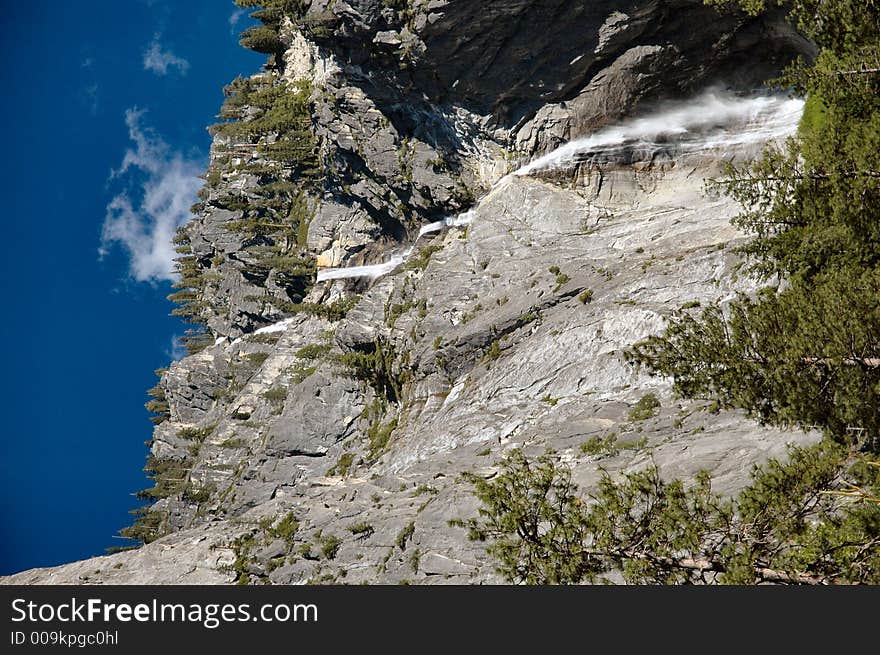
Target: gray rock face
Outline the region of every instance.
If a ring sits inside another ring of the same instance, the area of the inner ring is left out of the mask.
[[[680,152],[673,148],[576,159],[562,169],[520,177],[508,174],[514,162],[668,96],[721,80],[749,87],[794,52],[810,49],[776,15],[758,21],[712,14],[698,1],[429,0],[398,11],[377,0],[314,0],[306,17],[326,28],[309,38],[290,26],[283,75],[291,80],[309,78],[315,86],[313,122],[325,160],[333,164],[307,232],[308,249],[322,267],[382,262],[414,240],[420,225],[472,207],[470,224],[422,237],[410,261],[384,278],[319,282],[308,296],[316,304],[357,297],[344,319],[269,311],[252,296],[273,292],[271,271],[261,281],[244,276],[248,246],[225,227],[236,213],[208,206],[189,226],[193,250],[201,259],[223,259],[209,294],[214,345],[171,366],[161,379],[169,415],[156,429],[153,455],[184,461],[183,482],[153,507],[167,535],[135,551],[5,577],[7,583],[419,582],[424,584],[501,582],[483,548],[448,521],[475,515],[477,503],[461,472],[493,477],[505,452],[518,447],[535,456],[552,447],[587,491],[603,471],[626,472],[656,462],[664,476],[686,478],[707,469],[720,493],[732,494],[747,484],[753,463],[784,455],[787,443],[813,440],[816,436],[759,427],[743,416],[673,397],[669,381],[646,377],[623,362],[622,350],[663,328],[669,316],[755,288],[755,282],[737,273],[733,248],[746,238],[728,222],[739,210],[730,200],[704,196],[703,183],[728,158],[749,156],[756,148]],[[614,433],[624,447],[606,456],[584,454],[583,442]],[[631,408],[649,392],[661,401],[655,417],[632,417]],[[246,192],[253,180],[229,179]]]
[[[688,93],[719,78],[739,88],[754,88],[777,70],[780,63],[794,54],[811,52],[811,46],[781,19],[781,12],[756,20],[731,12],[720,14],[699,0],[490,0],[478,3],[466,0],[397,3],[406,7],[396,11],[381,11],[379,2],[331,2],[314,0],[309,15],[335,14],[340,25],[319,42],[353,64],[380,68],[383,74],[409,81],[433,101],[457,103],[478,114],[488,114],[508,128],[529,120],[536,110],[549,103],[562,103],[558,108],[566,114],[571,137],[626,114],[642,99],[651,100]]]
[[[304,244],[321,266],[373,263],[411,237],[420,225],[462,211],[506,171],[508,162],[524,160],[624,116],[648,109],[661,100],[689,95],[711,83],[738,90],[753,90],[797,54],[812,55],[812,47],[776,12],[757,19],[704,6],[703,0],[612,0],[571,2],[567,0],[442,0],[401,2],[313,0],[298,20],[301,29],[290,23],[283,35],[290,47],[283,57],[283,77],[292,82],[306,78],[314,85],[312,125],[320,145],[324,183]],[[215,281],[203,295],[203,318],[215,334],[236,337],[281,319],[284,313],[261,300],[291,301],[272,268],[260,269],[251,251],[267,243],[248,243],[227,228],[241,216],[216,204],[230,190],[250,198],[255,179],[237,174],[224,177],[189,230],[195,255]]]
[[[317,371],[302,382],[295,397],[290,398],[280,416],[269,423],[269,439],[266,450],[272,454],[319,456],[326,455],[330,448],[353,434],[352,425],[363,411],[358,386],[354,381],[339,377],[332,372]]]
[[[712,301],[752,287],[752,281],[732,275],[736,260],[729,250],[744,239],[728,222],[737,209],[730,201],[702,196],[702,178],[716,170],[712,162],[679,162],[664,171],[604,170],[603,186],[618,189],[610,195],[595,194],[595,178],[573,169],[564,185],[532,178],[507,178],[478,204],[472,225],[435,237],[436,250],[424,268],[398,272],[371,288],[347,318],[334,326],[315,318],[288,324],[267,359],[231,401],[215,405],[209,420],[220,422],[203,446],[192,479],[214,480],[217,493],[190,513],[179,531],[133,552],[8,578],[9,582],[90,582],[203,580],[229,580],[242,574],[205,557],[192,540],[214,535],[235,558],[246,553],[248,580],[274,582],[499,582],[481,547],[447,521],[473,515],[477,503],[458,475],[465,470],[491,477],[505,451],[518,446],[534,456],[552,447],[574,471],[574,479],[587,490],[601,472],[631,471],[655,462],[666,476],[686,478],[707,469],[720,493],[733,493],[747,483],[752,463],[784,455],[787,443],[811,441],[813,436],[759,427],[736,412],[710,413],[706,406],[672,397],[668,381],[643,377],[622,362],[619,351],[662,328],[666,317],[688,303]],[[378,423],[396,426],[380,454],[370,453],[369,438],[375,419],[361,415],[376,394],[327,364],[289,388],[278,415],[260,391],[287,382],[303,345],[317,343],[329,326],[347,350],[380,340],[398,353],[394,366],[409,376],[398,403],[387,405]],[[614,432],[626,447],[609,456],[584,455],[581,443]],[[630,418],[631,407],[649,391],[661,400],[658,415],[643,421]],[[288,542],[279,542],[273,523],[294,515],[299,527]],[[236,360],[247,339],[234,346],[222,344],[208,351]],[[197,358],[187,358],[177,367],[198,366]],[[647,192],[640,185],[649,174],[654,176]],[[553,266],[570,278],[560,284]],[[249,406],[247,421],[235,413]],[[578,298],[591,289],[588,302]]]

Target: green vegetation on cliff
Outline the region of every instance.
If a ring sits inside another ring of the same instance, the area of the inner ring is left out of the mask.
[[[606,473],[591,497],[579,496],[568,469],[547,455],[532,463],[517,449],[503,461],[501,474],[489,480],[470,476],[482,506],[476,519],[453,522],[468,529],[471,539],[490,542],[486,550],[498,560],[498,571],[510,582],[533,584],[570,584],[608,581],[616,571],[631,584],[723,583],[734,584],[781,583],[785,584],[880,583],[880,465],[848,461],[845,449],[827,442],[812,447],[792,450],[788,462],[773,461],[754,470],[752,484],[730,501],[713,493],[708,475],[700,475],[688,485],[679,480],[664,482],[654,467],[615,479]]]
[[[793,20],[820,48],[815,63],[795,63],[778,83],[809,98],[801,131],[782,149],[769,148],[758,161],[730,168],[711,187],[739,201],[745,209],[733,222],[755,237],[740,250],[752,272],[769,284],[757,294],[705,309],[700,315],[677,314],[663,333],[636,344],[627,354],[628,360],[654,374],[670,377],[680,395],[712,401],[717,407],[742,409],[762,424],[821,430],[826,439],[814,447],[791,449],[787,463],[773,461],[754,471],[752,484],[730,501],[714,495],[706,474],[691,482],[663,481],[655,468],[614,478],[606,474],[593,497],[579,498],[568,471],[548,455],[531,463],[517,450],[502,463],[502,473],[491,481],[471,478],[482,505],[477,518],[463,523],[473,539],[486,540],[507,580],[535,584],[598,581],[615,570],[634,583],[686,583],[690,582],[815,584],[880,582],[880,378],[880,4],[861,0],[706,0],[711,4],[755,14],[787,4]]]
[[[258,9],[252,16],[263,23],[242,34],[242,45],[272,55],[267,63],[267,72],[250,78],[237,78],[224,89],[225,100],[217,117],[222,121],[209,129],[213,136],[212,158],[198,202],[191,210],[197,215],[225,209],[238,215],[223,227],[243,241],[240,260],[235,265],[250,282],[265,289],[265,294],[254,298],[281,311],[302,311],[309,308],[302,302],[314,282],[314,259],[306,249],[308,226],[316,208],[315,192],[319,185],[318,144],[312,126],[312,87],[306,79],[291,83],[278,76],[276,55],[284,48],[279,38],[284,16],[298,17],[307,3],[288,0],[237,0],[237,6]],[[220,286],[231,265],[222,251],[194,247],[191,226],[182,226],[174,238],[179,278],[169,299],[176,304],[171,313],[194,325],[181,340],[190,355],[212,344],[215,338],[206,325],[212,316],[228,311]],[[155,484],[137,495],[151,503],[174,495],[198,505],[209,495],[206,489],[192,489],[188,480],[188,459],[149,458],[146,470]],[[136,524],[122,531],[122,535],[145,543],[163,535],[168,525],[162,510],[148,505],[136,511]],[[161,382],[148,393],[153,398],[146,404],[157,424],[169,419],[169,406]],[[338,305],[326,309],[327,315],[341,311]],[[250,178],[245,185],[231,183],[243,178]]]
[[[282,311],[302,301],[314,281],[314,261],[306,249],[307,229],[317,205],[313,195],[318,179],[317,143],[311,125],[311,87],[305,80],[292,85],[271,73],[249,79],[236,78],[224,91],[226,99],[219,115],[225,121],[210,128],[215,137],[214,153],[201,194],[202,201],[193,211],[205,211],[210,206],[238,213],[241,217],[229,222],[224,228],[245,239],[244,249],[248,256],[242,273],[259,286],[276,288],[276,292],[254,297],[259,302],[267,302]],[[222,277],[223,256],[198,257],[193,254],[188,227],[182,227],[176,240],[178,252],[179,291],[169,297],[179,306],[173,312],[195,323],[201,323],[214,312],[223,312],[223,307],[214,307],[215,287]],[[243,189],[228,183],[243,176],[252,176],[253,180]]]
[[[788,142],[786,150],[769,149],[760,160],[730,169],[713,187],[739,201],[745,209],[733,222],[755,236],[741,251],[753,272],[768,281],[784,279],[787,284],[768,286],[753,298],[740,297],[725,307],[708,307],[697,317],[684,315],[673,320],[665,332],[633,347],[629,359],[653,372],[673,378],[677,390],[685,396],[714,399],[723,407],[743,409],[762,423],[820,429],[833,441],[876,452],[880,451],[880,422],[877,409],[880,396],[880,113],[880,70],[876,65],[880,44],[880,8],[874,4],[842,0],[828,2],[794,1],[792,14],[822,49],[814,65],[798,63],[787,72],[782,81],[809,97],[821,98],[808,107],[807,127]],[[751,0],[742,3],[749,11],[763,11],[765,3]]]
[[[280,37],[280,31],[285,17],[294,18],[300,17],[308,8],[310,2],[303,0],[235,0],[236,6],[243,8],[254,8],[258,10],[251,13],[250,17],[259,20],[262,24],[248,28],[241,35],[240,44],[244,47],[268,55],[278,55],[284,51],[284,45]]]

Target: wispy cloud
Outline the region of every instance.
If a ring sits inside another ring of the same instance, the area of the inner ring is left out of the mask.
[[[92,116],[97,116],[100,104],[99,99],[99,85],[96,83],[92,83],[80,88],[79,97],[80,101]]]
[[[198,176],[204,167],[204,161],[186,157],[182,153],[172,150],[162,138],[142,123],[144,111],[133,107],[126,112],[125,119],[133,146],[126,150],[120,168],[111,174],[111,180],[124,184],[126,188],[115,196],[107,206],[99,255],[103,258],[113,246],[122,247],[129,255],[129,274],[137,281],[173,281],[176,277],[174,262],[176,255],[172,243],[177,228],[190,219],[190,207],[195,201],[202,181]]]
[[[229,19],[230,33],[233,33],[243,17],[244,17],[246,13],[246,9],[242,8],[238,8],[230,15]]]
[[[190,65],[187,60],[176,55],[169,50],[164,50],[160,42],[160,35],[156,34],[147,50],[143,53],[143,66],[145,70],[149,70],[161,76],[167,75],[170,69],[176,68],[181,75],[185,75],[189,69]]]
[[[87,44],[81,49],[80,64],[81,71],[80,76],[80,85],[78,91],[78,98],[80,103],[88,112],[93,117],[98,115],[100,104],[99,86],[97,78],[96,69],[97,60],[92,52],[93,48]]]
[[[181,341],[181,335],[175,334],[171,336],[169,347],[164,352],[165,355],[173,361],[178,361],[184,358],[188,353],[186,348]]]

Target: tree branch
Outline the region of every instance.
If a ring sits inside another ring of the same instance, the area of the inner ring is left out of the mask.
[[[683,558],[658,557],[642,553],[635,553],[626,548],[625,550],[617,553],[618,558],[651,562],[671,570],[677,569],[695,572],[701,575],[708,573],[726,573],[727,569],[722,562],[712,560],[705,558],[681,557]],[[801,572],[791,573],[757,565],[754,569],[757,582],[770,582],[784,584],[810,585],[814,586],[827,584],[826,578]],[[597,557],[607,557],[608,553],[599,551],[585,551],[585,554]]]
[[[850,70],[839,71],[835,71],[831,74],[838,76],[849,76],[856,75],[873,74],[880,73],[880,68],[862,68],[864,69]]]

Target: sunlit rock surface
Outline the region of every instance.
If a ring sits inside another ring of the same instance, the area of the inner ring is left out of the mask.
[[[461,472],[491,477],[505,453],[519,447],[532,456],[554,449],[587,492],[604,469],[614,474],[656,463],[664,476],[686,478],[707,469],[718,492],[731,494],[748,482],[751,466],[813,436],[759,427],[741,415],[674,398],[668,381],[639,374],[623,361],[622,350],[663,328],[667,318],[757,287],[739,268],[733,249],[746,238],[729,224],[738,209],[730,200],[706,195],[704,184],[727,160],[748,158],[796,129],[801,105],[787,98],[740,98],[792,56],[811,49],[776,16],[758,20],[712,14],[699,0],[572,2],[545,0],[419,2],[405,17],[375,0],[315,2],[311,11],[334,13],[330,35],[314,42],[288,26],[284,76],[314,83],[314,127],[324,154],[335,163],[306,238],[320,271],[342,271],[311,290],[311,302],[361,295],[343,320],[265,312],[249,299],[263,284],[245,277],[241,239],[224,228],[235,213],[208,207],[189,226],[193,249],[201,258],[224,257],[220,278],[211,291],[221,309],[209,318],[216,344],[171,366],[161,379],[171,417],[155,429],[154,454],[187,458],[186,491],[159,501],[170,534],[137,550],[7,577],[5,583],[359,583],[500,583],[485,550],[448,521],[473,516],[477,505]],[[350,376],[338,359],[380,347],[399,388],[381,393]],[[583,454],[583,442],[614,433],[624,447],[610,457]],[[655,415],[644,418],[631,411],[648,393],[660,400]],[[351,277],[352,267],[390,264],[365,276]],[[195,430],[207,436],[196,450],[182,434]],[[241,176],[223,181],[247,191],[254,182]],[[395,53],[405,47],[412,55],[407,67]]]

